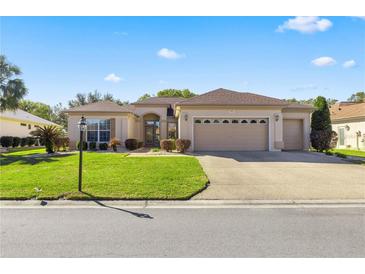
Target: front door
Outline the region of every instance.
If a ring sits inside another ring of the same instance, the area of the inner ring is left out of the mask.
[[[146,121],[145,124],[145,145],[148,146],[159,146],[159,121]]]

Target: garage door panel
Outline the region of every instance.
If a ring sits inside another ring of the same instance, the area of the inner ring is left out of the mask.
[[[228,124],[220,123],[218,124],[195,124],[194,129],[194,149],[198,151],[251,151],[268,150],[268,123],[262,124],[259,123],[255,124]]]
[[[302,150],[303,148],[303,121],[300,119],[284,119],[283,122],[283,133],[284,149],[287,150]]]

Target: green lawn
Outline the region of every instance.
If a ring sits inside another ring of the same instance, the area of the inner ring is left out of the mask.
[[[32,198],[43,199],[57,199],[63,197],[67,199],[91,199],[95,198],[102,199],[187,199],[205,188],[208,180],[197,159],[193,157],[128,157],[124,154],[88,152],[84,153],[83,188],[84,193],[79,193],[77,189],[78,183],[78,154],[67,154],[49,157],[40,157],[33,154],[44,152],[44,149],[36,150],[21,151],[2,154],[0,159],[1,163],[0,199],[28,199]],[[38,193],[35,188],[42,189]]]
[[[361,157],[365,158],[365,151],[354,150],[342,149],[333,149],[329,152],[335,153],[339,153],[347,156],[352,156]]]

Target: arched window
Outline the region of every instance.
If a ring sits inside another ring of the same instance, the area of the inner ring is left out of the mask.
[[[233,121],[232,119],[232,123],[238,123],[238,120],[234,119]]]
[[[210,123],[211,123],[210,120],[205,120],[204,123],[207,123],[205,124]]]
[[[201,120],[195,120],[195,123],[201,123]]]
[[[242,120],[241,123],[248,123],[247,120]]]
[[[229,123],[229,120],[223,120],[223,123]]]
[[[218,120],[214,120],[213,123],[220,123],[220,121]]]
[[[262,124],[266,124],[266,121],[264,120],[260,120],[260,122],[258,123]]]
[[[255,120],[251,120],[250,123],[252,124],[256,124],[258,122]]]

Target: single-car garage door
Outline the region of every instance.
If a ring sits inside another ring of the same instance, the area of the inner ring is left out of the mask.
[[[302,150],[303,148],[303,121],[300,119],[284,119],[283,122],[283,132],[284,150]]]
[[[200,118],[194,120],[194,151],[259,151],[268,150],[268,119],[238,118],[227,119],[225,118],[210,118],[208,119]]]

